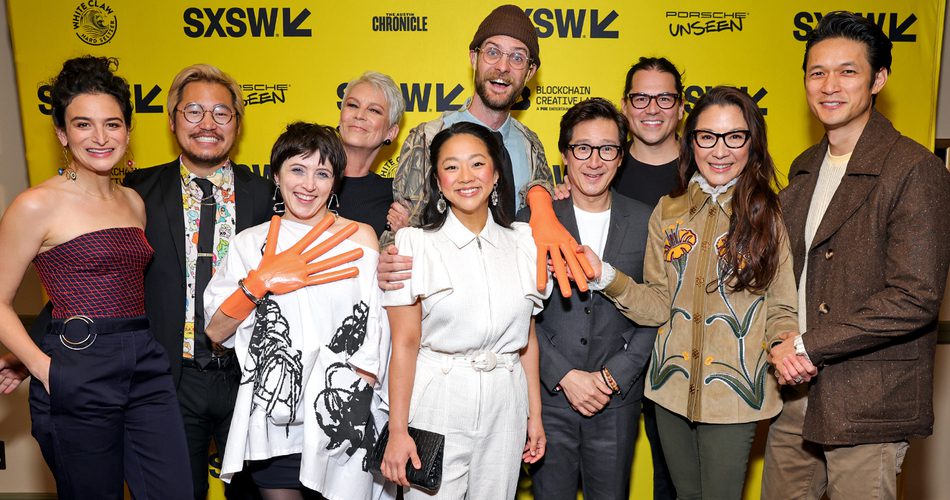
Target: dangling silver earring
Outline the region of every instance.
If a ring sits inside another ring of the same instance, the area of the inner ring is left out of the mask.
[[[440,214],[444,214],[447,209],[447,204],[445,200],[441,191],[439,193],[439,198],[436,203],[436,209]]]
[[[275,189],[274,194],[272,199],[273,203],[273,212],[277,215],[283,215],[285,211],[285,206],[280,191],[279,185],[275,183]]]
[[[499,201],[499,195],[497,189],[498,187],[497,182],[494,185],[492,192],[490,196],[490,202],[492,206],[497,206]]]
[[[336,193],[332,193],[328,200],[327,207],[328,211],[338,216],[338,212],[340,205],[338,197]]]

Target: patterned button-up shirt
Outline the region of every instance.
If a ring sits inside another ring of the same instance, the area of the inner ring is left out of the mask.
[[[183,357],[189,359],[194,358],[194,330],[195,308],[196,266],[198,254],[198,232],[200,221],[200,211],[203,194],[199,186],[193,180],[198,177],[181,164],[180,168],[185,232],[185,278],[186,284],[184,330]],[[217,207],[213,252],[213,273],[227,254],[230,240],[235,235],[235,208],[234,175],[230,162],[227,162],[206,178],[214,185],[214,196]]]

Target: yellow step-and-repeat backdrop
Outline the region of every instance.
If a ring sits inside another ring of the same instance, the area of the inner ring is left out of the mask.
[[[294,0],[166,0],[158,3],[135,0],[9,0],[8,5],[30,179],[35,184],[55,174],[63,155],[51,129],[48,82],[67,58],[87,54],[118,57],[120,74],[132,84],[135,109],[132,150],[138,168],[166,162],[179,154],[167,124],[166,91],[178,70],[193,63],[211,63],[232,74],[241,85],[248,111],[234,160],[266,174],[270,147],[287,122],[298,119],[336,125],[344,83],[369,69],[388,73],[401,87],[408,105],[399,140],[382,152],[379,172],[391,176],[396,166],[399,145],[410,128],[444,111],[457,109],[474,90],[467,47],[479,22],[501,1],[475,2],[452,0],[377,0],[370,2],[321,2]],[[802,64],[804,39],[825,12],[842,9],[862,13],[880,25],[894,43],[893,73],[877,105],[904,134],[932,148],[934,138],[937,91],[945,0],[803,0],[792,2],[765,2],[748,0],[698,1],[534,0],[520,3],[538,29],[542,66],[517,103],[515,115],[541,136],[552,164],[561,163],[556,147],[559,118],[574,102],[594,96],[607,97],[619,105],[626,71],[640,56],[665,55],[684,72],[686,111],[709,87],[727,83],[747,90],[767,117],[772,153],[782,173],[794,157],[821,137],[821,127],[810,115],[804,100]],[[641,446],[635,476],[635,498],[649,498],[649,456]],[[117,165],[114,178],[123,177],[126,164]]]

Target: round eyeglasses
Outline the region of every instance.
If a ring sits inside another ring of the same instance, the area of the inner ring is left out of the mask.
[[[679,95],[674,93],[663,93],[654,95],[642,93],[629,93],[626,97],[628,101],[635,109],[644,109],[648,107],[651,101],[655,100],[658,107],[662,109],[670,109],[675,106],[679,99]]]
[[[619,157],[622,151],[622,147],[617,145],[608,145],[594,146],[587,144],[569,144],[568,147],[571,151],[572,155],[578,160],[582,161],[591,158],[594,150],[597,150],[600,158],[604,161],[614,161]]]
[[[201,105],[197,103],[190,103],[183,107],[178,109],[189,123],[198,124],[204,119],[205,114],[210,113],[214,122],[220,125],[226,125],[234,118],[234,112],[228,106],[221,104],[215,105],[211,110],[207,110]]]
[[[477,48],[475,49],[482,57],[485,62],[489,64],[496,64],[505,56],[507,56],[509,65],[513,68],[518,69],[523,69],[531,63],[532,59],[522,52],[505,52],[493,46],[483,48]]]
[[[751,136],[750,130],[737,130],[724,133],[717,133],[705,130],[694,130],[692,133],[695,144],[699,147],[705,149],[710,149],[714,147],[721,138],[725,146],[731,149],[737,149],[741,148],[747,143]]]

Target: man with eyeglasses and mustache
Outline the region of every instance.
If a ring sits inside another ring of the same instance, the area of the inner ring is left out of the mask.
[[[145,275],[146,311],[153,333],[167,351],[183,414],[191,464],[195,500],[204,500],[208,489],[208,453],[212,437],[219,454],[223,455],[240,378],[240,369],[232,351],[211,343],[204,333],[203,291],[215,268],[227,255],[230,239],[242,230],[267,221],[273,212],[272,182],[229,160],[244,119],[243,97],[235,80],[214,66],[199,64],[184,68],[174,79],[168,93],[169,125],[181,150],[181,156],[168,163],[132,172],[125,177],[125,184],[138,192],[144,200],[147,214],[146,236],[155,253]],[[224,490],[228,498],[255,498],[256,490],[250,482],[234,481]]]
[[[559,247],[574,249],[578,245],[557,221],[552,208],[550,193],[553,189],[553,178],[538,136],[510,115],[510,111],[527,83],[535,74],[540,64],[538,38],[535,28],[523,10],[515,5],[503,5],[493,10],[480,24],[469,46],[469,57],[474,70],[475,95],[466,101],[460,110],[445,113],[437,119],[421,124],[411,130],[400,152],[398,168],[393,183],[394,201],[387,220],[392,229],[381,236],[380,246],[387,249],[380,255],[378,270],[379,286],[386,290],[400,289],[411,268],[411,257],[397,255],[398,250],[391,244],[396,230],[407,226],[419,226],[426,197],[425,180],[432,166],[428,157],[430,140],[440,131],[458,122],[472,122],[488,127],[502,143],[504,156],[499,170],[515,194],[509,199],[498,200],[512,218],[519,209],[530,203],[533,215],[531,223],[536,243],[545,256],[549,250],[556,265],[555,274],[564,296],[570,296],[571,287],[561,265],[563,259],[576,275],[586,274],[579,266],[588,264],[572,252],[560,253]],[[538,288],[544,288],[547,278],[539,277]],[[578,288],[587,291],[586,281],[582,280]],[[539,257],[539,267],[546,266],[546,259]]]
[[[265,222],[273,212],[271,197],[273,184],[242,166],[233,164],[230,159],[244,118],[243,97],[235,80],[214,66],[199,64],[184,68],[174,79],[168,93],[169,125],[181,150],[181,156],[166,164],[133,172],[126,176],[125,184],[139,192],[145,203],[147,216],[146,237],[156,253],[145,275],[146,310],[153,333],[167,351],[183,414],[192,470],[195,499],[204,500],[208,489],[208,453],[212,437],[219,453],[223,454],[240,378],[240,370],[232,351],[211,343],[204,333],[203,291],[215,267],[227,255],[230,239],[243,229]],[[229,486],[226,491],[227,498],[244,498],[254,494],[255,488],[250,484],[247,488]]]

